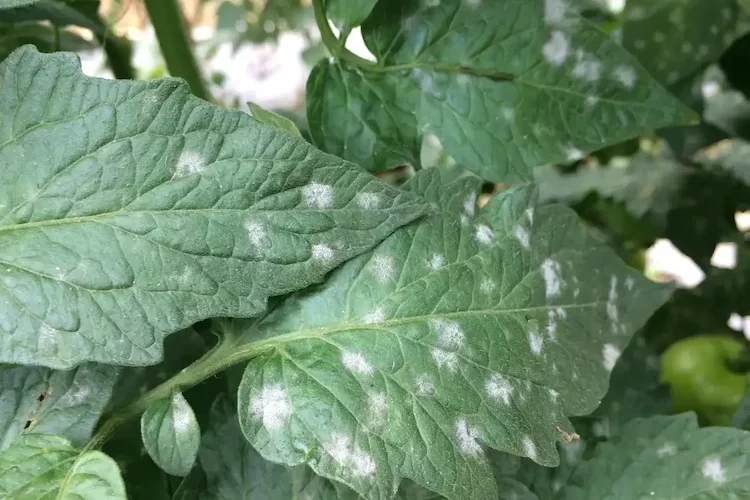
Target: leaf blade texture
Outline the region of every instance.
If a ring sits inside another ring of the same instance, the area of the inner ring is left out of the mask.
[[[234,328],[256,338],[257,357],[248,364],[237,396],[242,432],[266,459],[292,466],[307,463],[316,473],[348,485],[367,499],[392,499],[404,477],[448,498],[497,498],[496,484],[483,450],[484,445],[554,466],[558,459],[554,443],[573,430],[567,416],[593,412],[606,390],[609,373],[634,331],[667,298],[669,291],[644,279],[587,232],[571,211],[561,206],[534,207],[534,189],[516,188],[497,196],[476,214],[477,179],[463,178],[443,186],[438,171],[431,169],[420,173],[407,185],[434,205],[433,215],[398,231],[371,252],[345,264],[323,285],[289,299],[259,323],[239,322]]]
[[[110,400],[119,371],[116,367],[94,364],[85,364],[69,371],[58,371],[38,367],[16,366],[0,366],[0,451],[8,448],[23,435],[28,433],[57,435],[69,439],[74,446],[82,446],[88,441],[95,425]]]
[[[40,54],[28,46],[15,51],[0,67],[0,316],[0,361],[68,368],[89,360],[122,365],[151,365],[161,360],[163,337],[209,316],[252,317],[264,311],[268,296],[287,293],[321,280],[330,269],[372,247],[398,227],[424,213],[423,202],[366,174],[352,165],[313,149],[302,140],[263,124],[238,111],[222,110],[191,96],[183,82],[169,79],[155,82],[107,81],[83,76],[77,58],[70,54]]]
[[[695,119],[693,113],[651,78],[635,59],[610,38],[576,14],[566,0],[540,1],[467,2],[458,0],[435,2],[380,0],[362,28],[364,41],[379,62],[373,67],[353,67],[334,61],[321,61],[308,82],[308,115],[312,137],[323,149],[356,162],[373,171],[394,167],[400,148],[405,152],[400,161],[413,161],[415,145],[426,131],[435,134],[455,161],[490,181],[530,180],[532,168],[541,164],[572,161],[591,151],[633,137],[646,130]],[[333,111],[322,104],[335,95]]]
[[[143,443],[149,455],[159,467],[169,474],[177,476],[186,476],[192,468],[196,460],[201,439],[201,434],[198,422],[192,408],[183,395],[178,391],[169,399],[159,400],[151,403],[141,417],[141,434]]]
[[[26,500],[48,498],[63,500],[98,500],[104,498],[115,500],[126,500],[125,488],[117,464],[108,456],[98,451],[91,451],[81,454],[66,439],[56,436],[38,434],[25,436],[0,455],[0,496],[10,500]]]

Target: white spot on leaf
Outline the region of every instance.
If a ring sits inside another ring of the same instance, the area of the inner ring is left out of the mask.
[[[530,247],[530,236],[528,232],[523,226],[517,225],[514,231],[514,235],[517,240],[523,248],[528,250]]]
[[[445,257],[440,254],[433,254],[429,262],[429,266],[431,270],[435,271],[439,269],[445,265]]]
[[[358,206],[364,209],[370,210],[374,209],[378,207],[380,203],[380,195],[375,193],[359,193],[355,196],[355,200]]]
[[[287,392],[280,384],[275,384],[264,386],[259,395],[253,397],[249,408],[255,416],[262,421],[263,426],[270,431],[279,429],[285,425],[292,409]]]
[[[443,319],[430,319],[430,325],[438,336],[441,344],[447,349],[456,350],[462,346],[464,341],[464,333],[461,327],[457,322]]]
[[[482,224],[476,226],[475,235],[476,238],[479,243],[487,245],[492,243],[494,236],[492,230],[489,226]]]
[[[433,348],[431,351],[431,355],[440,368],[446,367],[450,372],[455,372],[458,367],[458,355],[454,352],[448,352],[444,350],[437,348]]]
[[[384,311],[380,308],[378,308],[373,311],[369,313],[362,317],[362,322],[366,324],[375,324],[383,322],[386,318]]]
[[[494,372],[485,382],[485,389],[488,395],[494,399],[502,402],[506,405],[510,404],[511,396],[513,392],[513,387],[507,379],[501,375]]]
[[[256,220],[252,220],[245,223],[244,227],[251,245],[257,249],[261,249],[267,246],[268,242],[268,233],[265,226],[262,222]]]
[[[579,160],[584,157],[585,153],[577,148],[572,147],[568,147],[565,151],[566,159],[571,162]]]
[[[193,174],[200,174],[207,168],[207,164],[205,158],[200,152],[193,150],[183,150],[179,157],[175,169],[173,177],[178,178]]]
[[[348,468],[356,477],[366,477],[374,475],[376,471],[376,464],[369,455],[358,447],[353,446],[351,438],[341,433],[334,433],[329,441],[324,444],[325,451],[337,462],[341,465]]]
[[[191,429],[192,429],[195,422],[195,417],[193,412],[183,395],[179,393],[174,393],[172,400],[172,409],[173,425],[175,433],[179,436],[183,435]]]
[[[630,66],[620,65],[615,68],[614,73],[615,78],[626,88],[633,88],[636,82],[636,73],[634,69]]]
[[[545,290],[546,298],[551,299],[560,295],[562,286],[562,281],[560,276],[561,272],[561,268],[560,263],[549,258],[546,258],[541,267],[542,267],[543,278],[545,283]]]
[[[550,65],[558,67],[562,65],[565,61],[567,59],[570,48],[570,40],[562,31],[553,31],[550,38],[544,45],[542,51],[544,58]]]
[[[312,256],[314,260],[321,262],[328,262],[334,259],[335,254],[333,250],[328,246],[324,244],[316,244],[312,246]]]
[[[546,24],[556,24],[561,22],[565,19],[567,12],[567,4],[565,0],[544,0],[544,19]]]
[[[480,291],[485,294],[489,294],[496,288],[496,284],[491,280],[488,278],[483,278],[481,282],[480,283]]]
[[[374,371],[374,369],[361,353],[348,351],[344,351],[342,354],[342,362],[347,370],[353,373],[361,375],[371,375]]]
[[[529,436],[525,436],[522,442],[525,456],[533,460],[535,460],[537,456],[537,451],[536,446]]]
[[[305,202],[309,207],[322,209],[331,207],[333,203],[333,190],[331,186],[320,183],[314,182],[305,186],[302,190],[302,192]]]
[[[395,274],[395,262],[393,257],[385,255],[377,255],[372,260],[370,264],[370,269],[376,281],[383,283],[392,280]]]
[[[368,396],[368,407],[372,424],[377,426],[381,425],[386,421],[388,409],[386,394],[382,393],[373,393]]]
[[[455,428],[456,436],[461,452],[466,455],[477,455],[482,453],[482,449],[480,445],[477,441],[479,434],[478,430],[476,428],[470,427],[464,418],[459,418],[456,422]]]
[[[675,455],[677,451],[675,444],[670,442],[666,442],[656,452],[658,457],[666,457]]]
[[[603,347],[603,364],[606,370],[612,371],[621,354],[621,352],[617,347],[612,344],[607,343]]]
[[[475,214],[477,198],[477,193],[469,193],[465,199],[463,205],[464,211],[466,215],[471,216]]]
[[[725,472],[719,457],[709,457],[702,462],[701,467],[701,472],[704,477],[711,480],[716,483],[721,483],[725,482]]]
[[[608,296],[608,300],[606,306],[607,315],[613,323],[617,323],[619,319],[619,313],[617,305],[618,295],[617,288],[617,284],[618,280],[616,276],[612,276],[610,282],[610,287]]]
[[[592,55],[579,50],[576,56],[577,61],[573,71],[573,76],[577,78],[592,82],[600,79],[602,65],[601,62]]]
[[[430,377],[426,374],[422,374],[417,377],[416,382],[417,393],[421,396],[433,396],[436,391],[434,383]]]
[[[543,346],[544,339],[539,333],[538,331],[530,331],[528,334],[528,338],[531,351],[538,356],[541,353]]]

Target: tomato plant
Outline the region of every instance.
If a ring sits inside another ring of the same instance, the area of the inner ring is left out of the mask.
[[[79,499],[171,498],[472,499],[740,498],[750,490],[746,464],[750,435],[734,412],[745,390],[745,374],[739,372],[745,344],[723,336],[695,336],[697,332],[725,330],[730,312],[748,323],[748,242],[735,217],[750,206],[746,86],[748,15],[736,0],[627,1],[624,11],[593,0],[282,0],[221,2],[216,8],[216,41],[194,43],[186,18],[187,5],[173,0],[143,1],[170,77],[138,81],[137,53],[95,0],[0,0],[0,470],[0,497]],[[223,75],[205,76],[206,57],[222,45],[275,44],[286,30],[303,30],[309,44],[322,43],[323,57],[311,46],[303,109],[271,110],[218,97]],[[691,289],[646,278],[646,248],[667,238],[703,270],[704,282]],[[100,50],[114,78],[96,78],[83,71],[79,54]],[[734,270],[711,264],[719,242],[735,245]],[[357,35],[367,50],[352,48]]]

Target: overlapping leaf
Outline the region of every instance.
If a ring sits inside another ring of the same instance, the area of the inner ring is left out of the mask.
[[[719,427],[699,429],[695,416],[690,413],[671,417],[661,416],[635,420],[628,424],[617,438],[599,445],[593,458],[577,467],[568,483],[555,498],[561,500],[602,500],[607,499],[630,500],[649,498],[668,498],[673,499],[746,498],[750,493],[750,473],[747,450],[750,445],[750,433],[733,428]]]
[[[659,2],[653,2],[649,0],[629,0],[626,5],[625,15],[627,20],[623,27],[623,46],[638,57],[639,61],[660,81],[667,84],[673,84],[716,60],[733,42],[737,34],[738,6],[736,0],[718,0],[710,2],[699,0],[667,0]]]
[[[57,371],[39,367],[7,366],[0,367],[0,451],[14,444],[21,435],[30,433],[59,435],[68,439],[75,445],[82,445],[87,442],[95,425],[109,401],[118,375],[118,369],[104,365],[84,364],[71,371]]]
[[[66,439],[56,436],[31,434],[23,437],[0,456],[0,497],[9,500],[31,500],[53,498],[57,500],[126,500],[125,488],[117,464],[109,456],[97,451],[91,451],[81,454]]]
[[[362,24],[373,9],[378,0],[327,0],[325,3],[327,15],[341,31],[348,32],[353,28]]]
[[[308,117],[313,138],[322,148],[374,170],[388,168],[400,161],[415,162],[422,133],[434,132],[456,161],[491,181],[530,179],[532,166],[578,158],[584,152],[628,139],[647,129],[689,120],[693,114],[660,86],[614,41],[576,15],[564,0],[545,1],[512,0],[496,2],[380,0],[362,29],[365,42],[379,63],[355,68],[341,62],[321,60],[308,81]]]
[[[182,393],[176,393],[169,399],[155,401],[149,405],[142,415],[141,420],[141,434],[144,447],[157,465],[168,473],[177,476],[186,476],[190,471],[196,460],[201,438],[201,432],[194,412]]]
[[[436,214],[400,230],[371,253],[347,263],[320,288],[289,299],[259,324],[245,322],[235,326],[243,333],[267,338],[249,346],[259,354],[247,367],[239,392],[240,419],[245,435],[265,458],[292,466],[307,462],[317,473],[349,485],[368,499],[392,499],[403,477],[452,499],[466,497],[495,500],[495,482],[480,443],[549,465],[557,463],[556,441],[572,430],[566,416],[591,413],[604,395],[610,370],[635,329],[666,299],[666,289],[648,282],[617,259],[601,242],[589,235],[571,211],[561,206],[533,207],[531,189],[510,190],[493,199],[479,214],[475,214],[477,181],[466,177],[442,186],[438,171],[428,169],[410,181],[408,188],[432,201]]]
[[[217,316],[250,317],[265,310],[267,296],[290,292],[321,280],[330,269],[374,246],[396,228],[424,213],[421,200],[383,183],[347,163],[314,150],[301,139],[262,124],[240,111],[222,110],[191,96],[185,84],[171,79],[150,82],[106,81],[83,76],[76,58],[69,54],[43,55],[26,46],[18,50],[0,66],[0,361],[69,367],[86,360],[128,365],[155,364],[162,356],[162,337],[204,318]]]

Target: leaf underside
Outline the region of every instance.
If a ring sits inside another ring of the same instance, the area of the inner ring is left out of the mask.
[[[633,333],[667,297],[670,290],[645,280],[587,232],[571,210],[559,206],[533,207],[533,190],[522,186],[497,196],[478,214],[474,211],[479,182],[467,177],[443,186],[438,170],[422,171],[406,187],[431,202],[434,214],[397,231],[374,250],[343,265],[324,285],[292,296],[259,323],[244,321],[227,327],[233,335],[259,336],[257,357],[248,364],[239,390],[239,415],[244,434],[264,458],[291,466],[307,463],[317,473],[348,485],[367,499],[392,499],[403,477],[453,500],[467,497],[495,500],[497,487],[481,445],[532,458],[542,465],[555,465],[558,460],[555,443],[572,430],[567,416],[593,412],[606,391],[609,372]]]
[[[376,68],[355,68],[341,62],[322,60],[308,79],[308,119],[313,140],[324,149],[375,171],[390,168],[402,162],[417,163],[423,133],[434,133],[457,162],[490,181],[530,180],[533,166],[573,160],[590,151],[634,137],[645,130],[693,120],[695,115],[650,77],[637,61],[612,39],[572,11],[565,1],[511,0],[500,2],[381,0],[361,29],[366,45],[379,62]]]
[[[150,456],[159,467],[169,474],[177,476],[186,476],[192,468],[196,460],[201,439],[201,432],[194,412],[182,393],[175,393],[171,398],[155,401],[149,405],[142,415],[141,420],[141,435],[144,446]]]
[[[186,83],[173,79],[145,82],[99,80],[82,75],[78,59],[70,54],[40,54],[28,45],[14,52],[0,67],[0,362],[67,368],[88,360],[121,365],[152,365],[162,359],[163,337],[203,319],[216,316],[253,317],[264,311],[269,296],[287,293],[319,281],[335,266],[373,247],[398,227],[424,213],[422,201],[384,183],[348,163],[313,149],[303,140],[263,124],[241,112],[220,109],[190,95]]]

